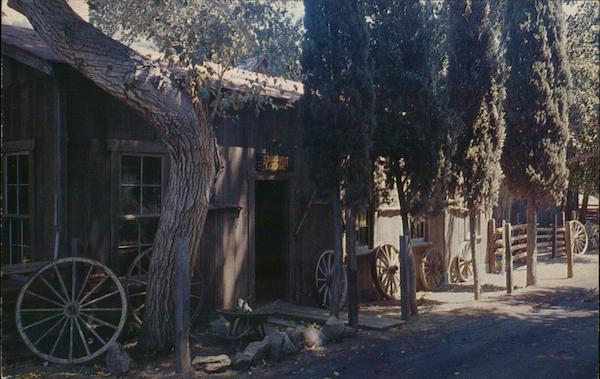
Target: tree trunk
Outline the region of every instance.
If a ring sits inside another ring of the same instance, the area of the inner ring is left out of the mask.
[[[589,202],[589,192],[585,191],[582,198],[582,203],[580,208],[579,217],[579,221],[584,224],[585,224],[586,220],[587,210]]]
[[[474,286],[474,300],[480,300],[481,288],[478,265],[476,243],[476,211],[470,210],[469,213],[469,221],[470,243],[470,247],[471,251],[473,272]]]
[[[537,245],[536,241],[537,229],[536,209],[535,200],[533,195],[529,195],[527,199],[526,217],[527,225],[527,286],[537,286]]]
[[[174,341],[174,264],[178,237],[187,237],[190,241],[189,251],[194,262],[219,164],[213,130],[208,119],[205,105],[191,97],[187,74],[175,73],[144,57],[122,44],[105,35],[83,20],[62,0],[10,0],[8,5],[25,15],[42,40],[46,42],[58,56],[101,88],[133,109],[153,127],[167,148],[170,160],[169,186],[163,199],[158,230],[154,241],[143,327],[138,346],[151,351],[167,351],[172,349]]]
[[[416,271],[415,266],[416,264],[410,243],[411,238],[410,221],[410,217],[408,211],[408,207],[402,187],[400,175],[396,179],[403,229],[403,233],[406,238],[407,244],[407,248],[405,251],[406,257],[400,256],[401,266],[405,266],[401,269],[401,300],[406,299],[411,315],[417,316],[416,287]],[[404,289],[406,293],[402,293],[402,274],[405,274],[407,283]],[[402,254],[402,249],[399,253]]]
[[[358,327],[358,312],[359,314],[358,301],[357,272],[356,241],[356,226],[354,209],[346,206],[345,211],[346,241],[346,265],[348,285],[348,293],[347,297],[348,311],[348,322],[351,327],[356,328]]]
[[[333,276],[333,281],[331,289],[329,309],[330,315],[339,318],[340,302],[343,294],[341,293],[342,289],[341,283],[343,272],[343,254],[342,241],[343,233],[340,194],[338,189],[333,192],[332,206],[334,227],[333,244],[334,259]]]

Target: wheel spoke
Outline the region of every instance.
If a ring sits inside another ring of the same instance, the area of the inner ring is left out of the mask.
[[[122,311],[122,309],[120,308],[81,308],[81,311],[89,311],[87,312],[94,311],[103,311],[101,312],[109,311],[107,312],[114,311]]]
[[[115,295],[119,293],[119,292],[118,288],[117,290],[111,292],[100,297],[90,301],[86,303],[81,304],[81,307],[84,307],[95,303],[110,297]]]
[[[81,317],[78,314],[77,317],[90,332],[104,345],[106,344],[106,342],[103,338],[99,336],[92,326],[88,325],[86,321]]]
[[[72,360],[73,358],[73,318],[71,318],[70,321],[70,333],[69,352],[69,359]]]
[[[83,334],[81,327],[78,322],[76,318],[75,320],[75,324],[77,328],[77,330],[82,342],[88,356],[91,355],[88,345],[88,344]]]
[[[62,308],[38,308],[24,309],[20,309],[20,312],[63,312],[64,310],[64,308],[60,307]]]
[[[58,306],[62,308],[63,306],[63,304],[59,304],[59,303],[44,296],[43,296],[31,291],[29,289],[25,291],[28,294],[50,303]]]
[[[47,336],[55,329],[58,328],[56,327],[62,323],[62,321],[67,317],[64,315],[62,315],[62,318],[43,334],[34,342],[33,343],[34,346],[38,346],[36,345]]]
[[[80,289],[76,298],[78,302],[81,297],[86,286],[93,269],[94,266],[90,265],[82,285]]]
[[[49,355],[52,356],[58,345],[58,343],[62,337],[64,331],[69,320],[68,318],[65,318],[65,320],[57,338],[53,346]]]
[[[72,263],[72,276],[71,287],[72,285],[71,292],[71,297],[72,301],[75,301],[76,283],[76,267],[75,260],[73,260]]]
[[[89,319],[96,322],[100,324],[111,328],[116,330],[117,328],[118,327],[105,321],[99,319],[87,313],[83,312],[80,313]]]
[[[63,304],[66,304],[68,301],[63,298],[54,287],[50,285],[50,284],[43,276],[43,274],[39,275],[40,280],[56,295],[59,299],[59,300],[63,302]]]
[[[23,329],[26,330],[34,326],[41,324],[45,322],[56,318],[61,316],[65,317],[60,313],[57,314],[53,315],[33,323],[27,326],[24,326]]]
[[[106,276],[92,288],[80,301],[80,303],[82,303],[92,294],[108,279],[108,276]]]
[[[61,275],[60,272],[59,272],[56,264],[53,264],[53,267],[56,274],[63,290],[66,298],[69,299],[69,294]],[[72,300],[71,298],[70,300]]]

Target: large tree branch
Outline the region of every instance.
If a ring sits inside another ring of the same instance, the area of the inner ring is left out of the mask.
[[[9,0],[8,5],[24,15],[39,35],[52,49],[57,55],[100,87],[134,109],[156,129],[166,144],[173,147],[171,143],[179,135],[193,131],[200,138],[212,138],[212,130],[203,130],[197,125],[206,125],[205,121],[200,123],[198,117],[206,117],[201,113],[206,111],[203,106],[195,104],[186,87],[186,76],[176,76],[174,72],[149,59],[142,56],[130,48],[110,38],[79,17],[64,0]]]

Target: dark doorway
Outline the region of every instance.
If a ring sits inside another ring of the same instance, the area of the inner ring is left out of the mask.
[[[273,300],[284,296],[285,281],[286,243],[286,183],[278,181],[256,181],[255,188],[255,269],[256,301]]]

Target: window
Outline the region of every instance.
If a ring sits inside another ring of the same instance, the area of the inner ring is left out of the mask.
[[[411,224],[411,239],[423,240],[423,241],[427,240],[428,236],[427,235],[428,233],[427,222],[423,220],[419,221],[415,221],[413,220]]]
[[[120,160],[119,203],[118,247],[120,255],[119,264],[119,270],[122,274],[126,273],[127,268],[136,256],[151,246],[156,232],[160,215],[163,190],[162,179],[162,158],[158,156],[144,155],[128,155],[122,154]]]
[[[26,263],[31,261],[30,204],[30,164],[29,153],[25,152],[6,154],[4,158],[3,167],[4,196],[3,211],[2,264],[9,264]]]
[[[357,244],[359,246],[369,246],[369,219],[367,210],[361,210],[357,212],[356,218]]]

